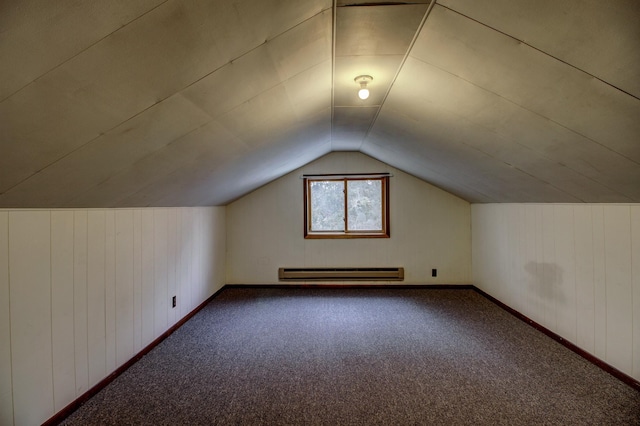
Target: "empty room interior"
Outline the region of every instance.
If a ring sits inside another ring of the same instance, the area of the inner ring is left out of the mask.
[[[306,311],[338,312],[349,303],[389,315],[391,341],[404,337],[428,352],[424,335],[435,332],[430,325],[452,320],[455,301],[486,313],[466,324],[456,321],[451,329],[489,335],[457,346],[443,342],[437,353],[445,361],[486,349],[508,366],[511,352],[500,352],[502,332],[485,318],[496,315],[536,341],[538,334],[600,372],[627,396],[608,410],[640,421],[640,4],[635,0],[491,0],[421,0],[402,2],[343,0],[220,0],[62,1],[11,0],[0,2],[0,425],[33,425],[62,420],[139,359],[143,360],[208,311],[217,324],[246,324],[248,315],[229,310],[243,299],[256,316],[270,299],[285,312],[295,312],[315,294],[323,300]],[[310,424],[313,388],[297,401],[269,387],[285,417],[274,417],[276,402],[260,413],[249,413],[237,390],[216,394],[217,403],[240,401],[219,409],[229,423]],[[350,413],[348,407],[327,408],[317,424],[387,424],[386,412],[427,403],[414,393],[392,407]],[[520,424],[517,412],[493,408],[503,379],[490,380],[480,368],[487,403],[462,419],[476,423]],[[406,424],[465,423],[442,415],[465,401],[453,398],[426,414],[413,407],[402,414]],[[336,331],[337,347],[320,326],[313,348],[318,366],[351,343]],[[375,343],[379,317],[363,311],[358,321],[340,316],[343,329],[362,330]],[[416,296],[404,326],[397,310],[404,293]],[[386,392],[371,377],[364,388],[387,404]],[[580,379],[579,373],[549,361],[549,371]],[[281,319],[255,326],[266,336],[281,327]],[[549,425],[533,407],[521,405],[523,415]],[[418,390],[430,385],[407,375],[406,382]],[[397,376],[402,364],[382,363]],[[303,376],[286,385],[293,389],[310,378]],[[265,393],[256,380],[250,397]],[[555,401],[579,398],[559,391]],[[356,386],[343,396],[367,395]],[[393,359],[413,359],[413,348]],[[241,352],[251,360],[252,339]],[[323,356],[318,348],[325,342],[333,350]],[[456,374],[471,369],[455,363]]]

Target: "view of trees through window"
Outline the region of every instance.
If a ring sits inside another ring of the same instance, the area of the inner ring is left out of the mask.
[[[314,181],[310,183],[311,207],[311,231],[345,231],[344,208],[344,181]]]
[[[371,179],[363,178],[347,178],[335,179],[309,180],[307,188],[308,206],[310,217],[308,217],[308,231],[314,233],[385,233],[385,178],[376,177]]]

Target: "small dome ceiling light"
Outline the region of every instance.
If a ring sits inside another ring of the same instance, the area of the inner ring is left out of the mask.
[[[358,75],[360,76],[355,77],[354,81],[359,84],[360,84],[360,88],[358,92],[358,97],[362,100],[366,100],[369,96],[369,89],[367,88],[367,84],[370,83],[373,79],[374,78],[368,75]]]

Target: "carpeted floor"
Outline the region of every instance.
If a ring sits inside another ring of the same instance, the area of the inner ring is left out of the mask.
[[[603,371],[506,312],[472,290],[407,289],[227,288],[187,323],[62,423],[68,425],[255,425],[450,425],[455,424],[494,425],[640,425],[640,393]]]

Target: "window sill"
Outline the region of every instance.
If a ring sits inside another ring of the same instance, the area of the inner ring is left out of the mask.
[[[304,237],[306,239],[348,239],[371,238],[390,238],[390,235],[387,233],[328,233],[319,233],[315,232],[313,233],[306,233]]]

